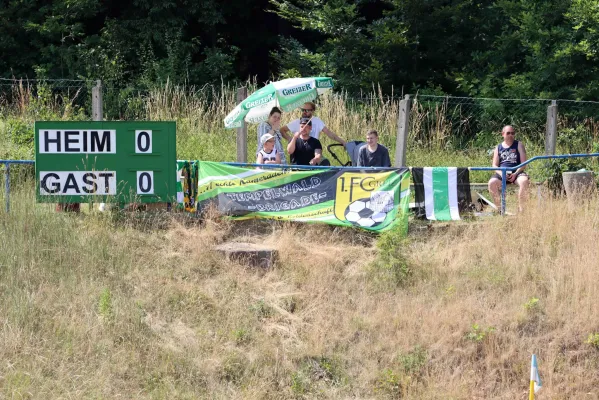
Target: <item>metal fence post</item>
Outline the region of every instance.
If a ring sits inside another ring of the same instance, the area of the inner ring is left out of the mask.
[[[554,155],[556,150],[557,128],[557,122],[558,108],[556,100],[552,100],[552,104],[548,106],[547,113],[546,131],[545,142],[545,155]]]
[[[7,214],[10,210],[10,163],[5,163],[5,193],[6,199],[5,197],[6,207]]]
[[[507,170],[503,169],[502,170],[502,178],[501,195],[500,214],[502,215],[506,215],[506,196],[507,176]]]
[[[406,162],[406,152],[409,129],[409,123],[411,107],[411,102],[410,95],[406,95],[404,99],[400,101],[397,128],[395,162],[395,167],[404,167]]]
[[[103,108],[102,89],[101,80],[97,80],[96,85],[92,89],[92,121],[103,121]]]
[[[242,122],[242,127],[237,128],[237,137],[236,141],[237,151],[237,162],[247,163],[247,125],[244,119]],[[238,89],[237,94],[237,103],[239,104],[247,98],[247,87],[243,87]]]

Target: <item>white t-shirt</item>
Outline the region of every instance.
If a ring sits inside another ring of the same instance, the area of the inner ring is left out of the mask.
[[[263,162],[268,161],[276,161],[277,149],[275,148],[274,147],[270,153],[268,153],[263,149],[259,151],[259,154],[262,154],[263,160]]]
[[[324,122],[318,117],[313,117],[311,121],[312,127],[310,134],[310,136],[319,139],[319,136],[322,130],[326,127]],[[300,121],[301,120],[297,119],[292,121],[287,124],[287,128],[291,131],[292,134],[300,130]]]

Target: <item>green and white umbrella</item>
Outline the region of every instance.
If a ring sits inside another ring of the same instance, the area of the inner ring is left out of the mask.
[[[255,92],[238,105],[224,118],[225,128],[238,128],[242,126],[244,118],[247,123],[258,123],[267,120],[271,109],[276,106],[287,112],[291,111],[301,106],[306,102],[314,100],[319,95],[333,88],[333,82],[331,78],[325,77],[309,77],[305,78],[291,78],[271,83]]]

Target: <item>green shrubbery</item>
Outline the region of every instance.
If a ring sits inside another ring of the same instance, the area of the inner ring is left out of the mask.
[[[400,286],[407,284],[413,272],[406,256],[406,249],[409,243],[404,228],[398,225],[380,235],[377,241],[378,255],[376,259],[371,265],[369,271],[369,275],[372,281],[379,290],[392,290]]]

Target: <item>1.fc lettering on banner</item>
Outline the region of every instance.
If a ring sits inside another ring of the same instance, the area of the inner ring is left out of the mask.
[[[358,173],[346,172],[337,179],[337,186],[334,211],[337,218],[343,221],[344,220],[361,227],[371,228],[384,223],[386,219],[394,217],[390,215],[399,202],[399,195],[395,201],[394,190],[381,190],[387,180],[397,173],[391,170],[391,172],[373,173]]]

